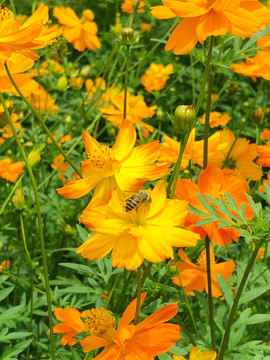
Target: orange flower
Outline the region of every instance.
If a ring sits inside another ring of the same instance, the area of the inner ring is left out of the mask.
[[[74,11],[74,10],[69,7],[59,7],[55,6],[53,10],[53,14],[58,20],[61,24],[65,25],[63,36],[65,37],[68,42],[72,43],[74,48],[79,51],[83,51],[87,48],[90,50],[100,49],[101,45],[97,36],[98,28],[95,22],[93,21],[94,17],[94,13],[89,9],[83,10],[83,15],[80,20]]]
[[[232,118],[227,114],[226,113],[222,115],[220,112],[214,111],[210,113],[209,122],[211,128],[217,127],[221,125],[222,126],[226,125],[229,121]],[[205,124],[205,114],[204,114],[201,119],[201,123],[204,124]]]
[[[146,32],[150,32],[152,28],[152,25],[148,23],[141,23],[140,26],[141,31]]]
[[[263,166],[269,167],[270,165],[270,141],[265,145],[256,146],[257,153],[258,153],[260,157],[257,159],[257,163]]]
[[[270,129],[265,128],[261,134],[260,138],[263,140],[270,140]]]
[[[232,64],[231,67],[236,73],[239,73],[250,77],[254,80],[256,80],[256,78],[261,77],[267,80],[270,80],[270,52],[268,51],[258,51],[255,57],[249,58],[251,57],[246,57],[246,62],[244,62],[237,64]]]
[[[64,136],[61,135],[61,138],[57,141],[58,145],[60,145],[64,143],[69,142],[71,140],[71,136],[72,135],[68,134]],[[47,141],[47,143],[51,144],[52,142],[52,141],[48,136]],[[54,132],[53,137],[56,141],[57,137],[57,134],[55,133]]]
[[[159,142],[156,141],[133,148],[136,140],[136,133],[132,123],[126,119],[122,124],[114,145],[111,149],[108,145],[100,145],[86,130],[83,134],[83,139],[88,159],[82,162],[82,169],[83,179],[67,183],[63,188],[57,189],[58,193],[63,196],[69,198],[77,198],[86,195],[97,185],[91,204],[99,204],[106,203],[112,190],[116,187],[122,191],[135,191],[140,190],[146,180],[154,180],[163,177],[168,169],[168,165],[160,166],[152,165],[156,160],[159,154]]]
[[[149,125],[141,120],[145,118],[152,117],[155,113],[156,105],[148,107],[142,98],[138,96],[132,95],[127,91],[127,100],[126,119],[131,121],[143,128],[145,128],[152,133],[154,130],[153,126]],[[124,111],[124,91],[117,95],[115,95],[113,90],[106,91],[106,94],[110,102],[107,107],[102,107],[98,109],[102,112],[105,119],[112,122],[114,126],[118,126],[122,123]]]
[[[228,160],[223,166],[228,169],[234,170],[237,175],[242,179],[259,180],[262,176],[262,172],[259,167],[253,161],[258,155],[256,148],[256,144],[250,144],[248,139],[243,138],[238,138],[235,143],[229,156]],[[220,150],[216,157],[210,157],[208,163],[214,165],[218,167],[222,167],[227,155],[230,148],[234,141],[235,137],[232,131],[225,129],[220,131],[221,139],[221,143],[228,145],[222,150]]]
[[[193,232],[178,227],[183,225],[188,214],[188,204],[184,201],[180,201],[176,199],[166,199],[166,189],[160,180],[156,185],[153,191],[146,192],[149,197],[148,201],[142,201],[130,211],[127,211],[127,204],[126,199],[119,199],[117,192],[113,190],[109,204],[93,208],[89,207],[84,211],[79,220],[91,230],[97,232],[93,236],[80,246],[77,251],[85,258],[92,260],[96,260],[105,257],[112,249],[112,263],[114,267],[125,268],[129,270],[133,270],[140,266],[145,259],[154,263],[162,262],[167,258],[173,259],[174,255],[172,246],[179,247],[188,247],[196,245],[199,236]]]
[[[259,28],[270,21],[270,10],[258,1],[254,0],[247,1],[239,0],[230,1],[226,0],[177,0],[162,0],[164,6],[155,6],[151,8],[153,16],[160,19],[164,19],[178,17],[184,18],[172,33],[165,47],[166,51],[173,50],[175,54],[179,55],[187,53],[195,47],[198,41],[202,43],[210,36],[215,36],[224,35],[227,31],[233,35],[245,38],[257,32]]]
[[[17,53],[18,54],[13,54],[7,59],[0,54],[0,92],[8,92],[13,94],[19,96],[17,92],[10,81],[5,69],[4,64],[6,60],[8,67],[10,72],[14,80],[24,95],[27,96],[32,93],[38,89],[39,85],[35,80],[32,80],[34,74],[26,73],[28,74],[21,74],[34,66],[34,60],[26,57],[24,55]]]
[[[97,77],[94,82],[92,79],[87,79],[85,83],[85,86],[87,90],[86,94],[88,98],[92,99],[90,100],[94,99],[95,103],[106,101],[106,97],[105,96],[104,91],[106,88],[106,81],[104,80],[100,77]]]
[[[85,353],[101,347],[106,348],[96,357],[92,360],[106,360],[111,359],[124,360],[128,358],[137,359],[141,359],[141,354],[144,354],[144,360],[153,360],[154,356],[162,354],[170,349],[180,337],[180,329],[178,325],[167,323],[166,322],[174,317],[178,311],[177,302],[163,307],[135,325],[130,324],[134,318],[136,309],[137,298],[129,304],[118,323],[117,330],[115,327],[115,319],[108,310],[101,308],[86,310],[82,313],[73,308],[69,308],[65,310],[58,308],[55,314],[58,319],[64,322],[55,326],[54,333],[64,333],[61,343],[72,345],[76,342],[80,341]],[[71,337],[83,331],[87,331],[90,335],[81,340],[77,340]],[[145,299],[146,293],[141,294],[141,307]],[[82,317],[83,321],[79,318]]]
[[[53,164],[51,164],[51,167],[56,170],[59,171],[59,177],[62,182],[64,182],[66,173],[70,165],[68,162],[63,161],[64,159],[63,155],[61,154],[60,154],[53,159]],[[79,179],[79,175],[75,172],[73,172],[70,176],[70,178],[77,179]],[[59,163],[62,162],[61,164]]]
[[[186,145],[182,159],[181,165],[181,169],[185,169],[188,165],[190,160],[192,160],[196,163],[202,166],[203,162],[203,152],[204,140],[195,141],[195,129],[193,129]],[[170,163],[168,164],[176,163],[178,156],[180,148],[180,142],[177,141],[165,135],[163,138],[165,142],[161,144],[161,148],[159,158],[158,160],[161,162]],[[221,143],[221,134],[217,132],[208,138],[208,157],[209,159],[218,157],[219,152],[227,148],[227,144]]]
[[[210,350],[201,351],[198,346],[191,348],[189,360],[215,360],[217,355],[215,351],[213,350],[210,351]],[[177,355],[173,355],[173,360],[185,360],[185,358],[181,356]]]
[[[121,10],[124,12],[129,13],[129,14],[133,12],[134,4],[134,0],[124,0],[124,1],[121,6]],[[145,2],[141,0],[140,0],[136,9],[137,14],[138,13],[142,13],[146,11],[143,9],[145,5]]]
[[[265,188],[264,184],[267,184],[270,188],[270,173],[268,173],[267,178],[268,179],[263,179],[263,181],[262,185],[260,185],[258,189],[259,191],[264,193],[265,192]]]
[[[12,162],[14,161],[10,158],[6,158],[1,160],[0,161],[0,177],[12,182],[15,182],[19,176],[23,171],[24,163],[23,161],[19,162]]]
[[[32,104],[34,108],[38,110],[41,114],[45,111],[49,112],[49,114],[54,114],[58,108],[58,106],[54,104],[55,100],[52,98],[50,94],[46,92],[43,86],[40,86],[38,90],[31,94],[28,98]]]
[[[168,79],[170,74],[174,73],[173,65],[169,63],[166,67],[162,64],[151,63],[149,68],[143,76],[142,74],[141,81],[146,91],[150,92],[154,90],[159,90],[163,89]]]
[[[193,291],[203,292],[204,288],[208,294],[207,274],[206,253],[206,249],[204,249],[197,260],[198,266],[191,262],[187,256],[181,248],[178,253],[180,257],[184,262],[180,262],[177,264],[180,274],[171,278],[176,285],[181,286],[181,282],[186,294],[191,295],[195,295]],[[229,280],[230,277],[236,265],[233,261],[217,263],[217,265],[215,261],[214,250],[210,244],[211,279],[212,289],[212,297],[218,297],[222,295],[222,293],[219,287],[217,279],[217,273],[223,276],[225,280]]]
[[[5,56],[10,57],[13,52],[21,52],[25,55],[37,59],[38,55],[34,52],[30,52],[30,50],[40,49],[57,41],[56,38],[62,34],[64,28],[47,30],[49,29],[44,27],[49,19],[49,8],[42,3],[31,17],[21,25],[20,18],[15,18],[12,12],[6,8],[4,9],[0,8],[1,27],[0,46],[0,53]]]
[[[218,200],[222,199],[226,202],[225,192],[229,194],[235,201],[239,207],[244,201],[246,205],[246,215],[248,219],[253,218],[253,213],[249,206],[248,200],[245,195],[246,187],[246,182],[240,179],[226,170],[222,170],[213,166],[209,165],[206,169],[201,171],[198,181],[198,185],[187,179],[178,179],[176,191],[176,195],[179,199],[188,201],[193,206],[206,214],[208,212],[202,204],[196,194],[199,193],[203,195],[206,194]],[[207,234],[212,242],[218,245],[224,246],[230,243],[231,240],[238,241],[239,232],[232,228],[219,228],[217,223],[213,222],[202,226],[194,226],[203,217],[193,214],[189,214],[186,220],[185,226],[189,229],[200,234],[203,239]],[[219,217],[229,220],[225,215],[219,213]],[[215,208],[214,204],[211,205]]]
[[[71,346],[80,340],[72,338],[79,333],[86,331],[85,326],[81,318],[82,314],[74,308],[69,307],[65,310],[60,308],[55,308],[54,313],[55,317],[63,323],[58,324],[53,327],[53,332],[57,334],[64,334],[61,340],[61,345],[67,345],[67,344]]]
[[[10,138],[13,136],[13,133],[11,128],[9,124],[6,124],[8,125],[2,127],[0,124],[0,143],[0,144],[4,143],[5,139]],[[22,137],[21,136],[19,132],[21,131],[25,131],[25,128],[21,128],[21,125],[19,121],[19,115],[15,113],[13,113],[10,115],[14,126],[17,131],[18,135],[18,137]],[[6,116],[2,114],[1,113],[2,111],[0,110],[0,116]],[[1,110],[2,105],[1,103],[0,108]],[[4,123],[8,123],[5,121],[4,119]],[[1,120],[0,118],[0,123],[1,123],[2,118]]]

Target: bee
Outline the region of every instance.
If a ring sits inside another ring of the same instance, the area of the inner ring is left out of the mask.
[[[139,192],[135,193],[126,200],[125,208],[126,212],[128,212],[134,209],[139,208],[137,207],[143,204],[147,204],[151,202],[151,197],[148,192],[144,190],[140,190]]]

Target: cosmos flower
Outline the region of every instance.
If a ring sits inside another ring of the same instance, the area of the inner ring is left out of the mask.
[[[94,21],[94,13],[90,9],[86,9],[83,11],[83,15],[81,19],[77,16],[73,9],[69,7],[59,7],[55,6],[53,10],[53,14],[58,20],[61,24],[65,25],[63,35],[68,42],[72,43],[74,48],[79,51],[83,51],[87,48],[90,50],[100,49],[101,45],[97,36],[98,28]]]
[[[27,96],[34,92],[38,89],[39,85],[34,79],[33,81],[34,74],[28,73],[23,73],[28,70],[34,66],[34,60],[23,55],[18,53],[13,53],[8,59],[1,55],[0,51],[0,91],[4,93],[7,92],[11,93],[14,95],[19,96],[19,95],[13,86],[8,76],[4,66],[5,62],[6,62],[10,72],[14,80],[24,95]]]
[[[54,157],[53,162],[51,165],[51,167],[59,172],[59,177],[62,182],[65,182],[65,177],[70,165],[68,162],[64,161],[64,158],[62,154],[57,155],[59,156]],[[70,176],[71,179],[80,179],[78,174],[75,172],[73,172]],[[58,143],[59,145],[59,142]]]
[[[246,215],[249,220],[253,217],[253,213],[250,207],[247,199],[245,195],[246,187],[246,182],[227,170],[222,170],[213,166],[209,165],[206,169],[201,171],[198,181],[198,185],[190,180],[184,179],[178,179],[175,195],[180,199],[188,201],[193,206],[197,209],[205,213],[209,213],[202,204],[197,196],[197,193],[210,195],[212,197],[218,200],[222,199],[226,202],[225,192],[229,194],[235,201],[239,208],[244,201],[246,205]],[[207,234],[211,241],[217,245],[225,246],[233,240],[237,242],[238,240],[239,233],[236,229],[227,227],[219,228],[217,223],[214,222],[200,226],[195,226],[197,222],[204,218],[194,214],[189,214],[186,220],[185,227],[200,234],[203,239]],[[217,211],[220,217],[230,221],[230,219],[223,214]],[[212,205],[215,209],[215,205],[212,202]]]
[[[174,255],[172,246],[179,247],[186,247],[195,246],[199,237],[197,234],[179,227],[183,225],[188,214],[188,205],[186,201],[182,201],[175,199],[167,199],[165,186],[159,181],[153,191],[147,191],[151,198],[150,202],[142,203],[130,211],[126,212],[126,202],[119,198],[116,191],[112,192],[111,198],[108,204],[104,206],[86,208],[79,220],[90,229],[96,233],[78,248],[77,252],[83,257],[92,260],[96,260],[102,258],[112,251],[112,263],[114,267],[125,268],[129,270],[133,270],[140,266],[145,259],[151,262],[156,263],[161,262],[167,258],[173,259]]]
[[[0,161],[0,177],[12,182],[15,182],[19,176],[23,171],[24,163],[23,161],[18,162],[14,162],[11,158],[5,158],[1,160]]]
[[[174,30],[169,39],[165,47],[166,51],[172,50],[175,54],[179,55],[187,53],[193,49],[198,42],[202,43],[210,36],[218,36],[223,35],[228,32],[236,36],[243,37],[252,36],[262,25],[266,25],[270,20],[270,10],[258,1],[256,0],[247,1],[237,0],[236,1],[220,0],[162,0],[164,6],[155,6],[151,8],[153,16],[160,19],[164,19],[176,17],[183,18]]]
[[[57,189],[58,193],[63,196],[69,198],[77,198],[85,195],[91,191],[97,185],[91,204],[94,205],[105,203],[109,200],[110,193],[115,187],[122,191],[139,191],[142,187],[145,181],[158,179],[165,175],[168,169],[168,165],[157,166],[152,164],[157,160],[159,153],[159,141],[154,141],[134,148],[136,137],[136,133],[132,123],[126,119],[122,124],[114,145],[111,149],[108,145],[101,145],[87,132],[83,132],[83,139],[88,159],[81,163],[83,179],[69,182],[62,188]]]
[[[194,265],[181,248],[178,253],[183,262],[178,262],[177,265],[179,271],[179,275],[174,276],[172,279],[175,284],[179,286],[183,286],[186,294],[191,295],[195,295],[193,291],[203,292],[204,289],[208,294],[207,272],[206,253],[206,249],[203,250],[197,260],[198,265]],[[218,282],[217,277],[217,273],[224,277],[225,280],[229,280],[236,265],[235,265],[234,261],[230,261],[218,263],[215,262],[214,249],[210,244],[211,279],[212,291],[212,297],[218,297],[222,295]]]
[[[115,359],[119,360],[134,359],[141,359],[141,354],[144,354],[144,360],[152,360],[157,355],[164,353],[176,344],[174,342],[180,338],[180,329],[178,325],[167,323],[166,322],[174,317],[178,311],[177,303],[170,304],[158,310],[137,324],[131,324],[135,316],[137,300],[136,298],[127,307],[118,323],[117,329],[115,326],[115,318],[109,311],[104,308],[95,308],[83,311],[82,313],[73,308],[69,308],[65,310],[59,308],[55,310],[55,317],[64,322],[54,326],[54,333],[61,333],[65,334],[61,340],[62,345],[67,344],[72,345],[79,341],[86,352],[102,347],[106,347],[94,360],[102,360]],[[88,336],[82,340],[75,340],[72,336],[84,331],[89,332]],[[146,293],[142,293],[140,307],[141,307],[145,299]]]
[[[163,89],[168,79],[170,74],[174,73],[173,65],[169,63],[166,67],[162,64],[151,63],[150,66],[144,75],[142,75],[141,80],[142,84],[146,90],[146,91],[150,92],[154,90],[159,90]]]
[[[28,98],[32,104],[34,108],[38,110],[41,114],[45,112],[46,111],[50,113],[48,114],[53,114],[57,111],[58,107],[55,103],[55,100],[51,97],[50,93],[46,92],[43,86],[40,86],[37,91],[28,96]]]
[[[129,14],[133,12],[134,4],[134,0],[124,0],[124,1],[121,6],[121,10],[124,12],[129,13]],[[145,12],[144,8],[145,4],[145,2],[141,0],[139,0],[136,11],[137,13],[141,13]]]
[[[197,345],[196,347],[192,347],[190,353],[189,360],[215,360],[217,355],[215,351],[213,350],[209,350],[201,351]],[[186,360],[184,357],[177,355],[173,355],[173,360]]]
[[[142,97],[133,95],[127,92],[127,100],[126,119],[131,121],[143,128],[147,129],[148,131],[153,132],[154,130],[153,126],[149,125],[141,120],[143,119],[151,117],[155,114],[156,105],[148,107]],[[103,113],[103,117],[107,120],[112,122],[114,126],[118,126],[122,123],[123,119],[124,109],[124,91],[120,92],[120,94],[116,94],[114,90],[109,89],[106,93],[108,97],[109,102],[107,106],[100,107],[99,110]]]
[[[209,120],[209,124],[211,128],[212,128],[226,125],[230,120],[231,118],[228,113],[227,115],[226,113],[222,115],[220,112],[215,111],[211,112],[210,113]],[[204,114],[201,119],[201,123],[204,124],[205,124],[205,114]]]
[[[270,129],[266,128],[265,128],[261,134],[260,138],[263,140],[270,140]]]
[[[49,21],[49,12],[48,7],[41,3],[38,9],[21,25],[20,19],[15,17],[11,11],[6,8],[0,8],[1,29],[0,34],[0,54],[9,57],[15,52],[20,52],[25,55],[37,59],[38,55],[34,52],[29,51],[39,49],[40,49],[57,41],[56,38],[62,34],[64,28],[50,29],[44,26]]]
[[[258,51],[255,57],[247,57],[244,62],[242,62],[238,64],[232,64],[231,67],[236,73],[239,73],[243,75],[248,76],[255,80],[259,77],[261,77],[265,79],[266,80],[270,80],[270,52],[268,51]]]
[[[256,146],[256,150],[259,155],[259,157],[256,162],[261,165],[266,167],[270,167],[270,141],[269,141],[265,144],[267,145],[262,145]]]

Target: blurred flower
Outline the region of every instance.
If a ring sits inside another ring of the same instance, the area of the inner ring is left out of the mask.
[[[217,127],[219,126],[223,126],[227,124],[231,118],[229,114],[226,114],[226,113],[222,115],[220,112],[214,111],[212,112],[210,112],[209,123],[211,128]],[[201,123],[204,124],[205,124],[205,114],[204,114],[201,119]]]
[[[83,134],[83,139],[88,159],[81,163],[82,169],[83,179],[78,180],[68,183],[62,188],[57,189],[58,193],[63,196],[69,198],[77,198],[86,195],[97,185],[91,203],[96,204],[106,203],[109,199],[111,191],[116,187],[122,191],[137,191],[141,189],[145,181],[161,178],[168,171],[168,165],[158,166],[153,164],[156,160],[159,154],[159,142],[155,141],[134,148],[136,137],[136,132],[131,121],[124,120],[119,131],[115,144],[111,149],[108,145],[100,145],[86,130]]]
[[[115,319],[109,311],[104,308],[94,308],[80,312],[73,308],[69,308],[65,310],[58,308],[55,311],[55,317],[64,322],[54,326],[54,333],[64,333],[61,343],[64,344],[74,345],[76,342],[80,341],[85,353],[101,347],[106,347],[98,356],[92,360],[98,360],[112,359],[125,360],[130,353],[134,359],[139,357],[143,352],[144,356],[144,360],[152,360],[154,356],[159,355],[167,351],[174,345],[176,340],[180,338],[180,329],[178,325],[167,323],[166,322],[174,317],[178,311],[177,302],[163,307],[135,325],[130,324],[135,316],[137,298],[129,304],[118,323],[117,330],[115,326]],[[88,336],[82,340],[78,340],[71,337],[83,331],[89,332]],[[143,303],[146,295],[144,292],[141,296],[141,307]]]
[[[49,62],[45,61],[43,61],[39,67],[33,70],[34,72],[35,70],[35,76],[48,75],[56,75],[63,74],[65,71],[62,65],[54,59],[50,59],[50,61]]]
[[[214,93],[212,93],[211,96],[211,103],[214,103],[215,102],[219,99],[219,95]]]
[[[142,74],[141,81],[146,91],[150,92],[154,90],[160,90],[165,87],[166,82],[168,79],[170,74],[174,73],[173,65],[169,63],[166,67],[162,64],[151,63],[149,68],[143,76]]]
[[[81,318],[82,315],[77,309],[68,307],[66,310],[59,308],[55,308],[54,313],[55,317],[63,323],[58,324],[53,327],[53,332],[57,334],[64,334],[61,340],[61,345],[67,345],[67,344],[71,346],[80,340],[72,338],[79,333],[86,331],[85,326]]]
[[[262,259],[264,257],[265,249],[266,248],[260,248],[257,254],[256,259]]]
[[[0,54],[9,57],[14,53],[19,52],[34,59],[38,59],[39,56],[34,52],[30,52],[29,50],[33,50],[40,49],[57,41],[56,38],[62,34],[64,28],[50,29],[44,26],[47,22],[49,18],[49,8],[42,3],[41,4],[31,17],[30,17],[21,25],[19,18],[15,18],[12,12],[6,8],[0,8],[1,25],[0,48]]]
[[[71,77],[69,81],[72,86],[79,89],[81,88],[84,82],[84,79],[81,77]]]
[[[198,266],[191,262],[187,256],[181,248],[178,252],[180,258],[185,262],[178,262],[177,264],[179,272],[179,275],[173,277],[172,279],[175,284],[179,286],[183,286],[186,294],[194,296],[195,295],[193,291],[203,292],[204,288],[208,294],[207,272],[206,249],[203,250],[197,260]],[[214,297],[218,297],[222,295],[222,293],[219,287],[217,277],[217,273],[224,277],[225,280],[229,280],[236,265],[235,265],[234,261],[232,261],[217,263],[215,262],[214,249],[210,244],[210,253],[211,273],[212,295]]]
[[[195,47],[198,41],[202,43],[210,36],[215,36],[224,35],[227,31],[233,35],[244,38],[253,35],[263,25],[267,25],[270,21],[270,10],[257,0],[244,1],[240,0],[235,1],[221,0],[215,1],[195,0],[162,0],[164,6],[155,6],[151,8],[153,16],[160,19],[164,19],[176,17],[184,18],[177,26],[171,35],[165,47],[166,51],[172,50],[175,54],[179,55],[187,53]]]
[[[256,162],[261,165],[266,167],[270,167],[270,141],[268,141],[266,145],[262,145],[256,146],[257,153],[258,153],[260,157],[258,158]]]
[[[51,167],[59,172],[59,177],[62,182],[65,182],[65,179],[66,173],[70,165],[68,162],[64,161],[64,158],[62,154],[60,154],[53,159],[53,164],[52,162]],[[75,172],[73,172],[70,176],[71,179],[80,179],[78,174]],[[58,143],[59,145],[59,142]]]
[[[265,128],[261,134],[260,138],[263,140],[270,140],[270,129]]]
[[[10,260],[8,259],[4,259],[1,264],[5,269],[9,269],[11,264],[10,265]]]
[[[0,161],[0,177],[12,182],[15,182],[19,176],[23,171],[24,163],[23,161],[18,162],[14,162],[11,158],[5,158],[1,160]]]
[[[267,179],[263,179],[263,181],[261,185],[259,186],[258,190],[263,193],[265,193],[265,188],[264,184],[268,185],[270,188],[270,174],[268,171]]]
[[[0,144],[4,143],[5,139],[11,138],[13,135],[13,133],[5,114],[3,105],[1,103],[0,105]],[[18,134],[18,138],[22,136],[18,133],[21,131],[25,131],[25,129],[20,127],[22,126],[21,125],[19,121],[19,115],[15,113],[11,113],[10,115],[14,126]],[[6,101],[6,105],[8,109],[12,109],[13,103],[9,101]]]
[[[235,136],[231,130],[225,129],[220,131],[221,139],[221,143],[228,145],[216,154],[218,156],[209,158],[208,163],[216,166],[222,168],[220,167],[224,166],[224,168],[234,170],[237,175],[242,179],[247,180],[245,179],[255,180],[253,181],[259,180],[262,176],[262,172],[257,164],[252,161],[258,156],[256,149],[256,144],[250,144],[248,139],[242,138],[238,138],[235,143],[230,154],[228,159],[224,165],[224,162],[230,148],[234,142]]]
[[[223,199],[227,203],[225,192],[229,194],[235,201],[239,208],[244,201],[245,205],[245,213],[247,218],[250,219],[253,217],[253,213],[246,198],[245,193],[247,186],[245,181],[238,178],[235,174],[231,174],[228,170],[223,170],[210,165],[206,169],[201,171],[198,180],[198,185],[190,180],[184,179],[178,179],[176,190],[176,195],[179,199],[188,201],[192,206],[205,213],[209,214],[208,210],[204,207],[197,196],[197,192],[204,196],[206,194],[218,200]],[[202,239],[207,235],[214,244],[224,246],[229,244],[233,240],[238,242],[239,232],[232,227],[228,227],[220,228],[216,222],[212,222],[201,226],[196,226],[196,223],[203,218],[201,215],[189,214],[186,220],[185,227],[200,234]],[[215,204],[208,200],[215,209],[220,217],[229,221],[231,220],[225,215],[217,211]]]
[[[88,98],[96,100],[95,101],[95,103],[103,102],[106,101],[106,96],[104,92],[104,91],[106,88],[106,81],[104,80],[100,77],[97,77],[94,82],[92,79],[87,79],[85,83],[85,86],[87,90],[86,94]]]
[[[50,94],[46,92],[43,86],[40,86],[38,90],[29,95],[28,98],[35,109],[37,109],[42,115],[46,110],[49,114],[53,114],[57,111],[58,107],[58,106],[54,104],[55,100],[52,98]]]
[[[61,138],[57,141],[58,145],[60,145],[64,143],[69,142],[72,138],[70,134],[68,134],[64,136],[61,135]],[[47,141],[47,143],[50,144],[52,143],[52,141],[48,136]],[[56,141],[57,137],[57,134],[55,133],[54,132],[53,137]]]
[[[80,218],[80,222],[96,233],[78,248],[77,252],[83,257],[92,260],[96,260],[102,258],[112,251],[112,266],[121,268],[124,267],[129,270],[134,270],[141,265],[144,259],[154,263],[162,262],[167,258],[173,259],[174,255],[172,246],[179,247],[186,247],[195,246],[199,237],[197,234],[178,227],[183,225],[188,214],[188,206],[187,202],[174,199],[166,199],[166,190],[162,182],[158,182],[152,192],[148,191],[151,201],[138,203],[140,204],[130,211],[126,211],[126,199],[120,199],[116,191],[113,191],[109,203],[105,205],[93,208],[90,207],[86,208]]]
[[[140,28],[142,32],[150,32],[152,28],[152,25],[151,24],[142,22],[140,25]]]
[[[72,43],[74,48],[79,51],[83,51],[87,48],[90,50],[100,49],[101,45],[97,36],[98,28],[94,21],[94,13],[89,9],[83,10],[83,15],[81,19],[77,16],[73,9],[69,7],[59,7],[55,6],[53,10],[53,14],[58,20],[61,24],[65,25],[63,35],[68,42]]]
[[[151,132],[155,131],[154,130],[153,126],[149,125],[141,120],[145,118],[152,117],[155,113],[156,105],[148,107],[142,97],[133,95],[127,92],[127,100],[126,119],[131,121],[135,123],[141,127],[146,129]],[[109,99],[109,103],[106,108],[105,106],[98,108],[102,112],[105,119],[112,122],[114,126],[118,126],[122,123],[123,119],[124,109],[124,91],[117,95],[116,96],[114,90],[109,89],[106,93]]]
[[[124,0],[124,1],[121,6],[121,10],[124,12],[128,13],[132,13],[133,12],[134,4],[134,0]],[[145,5],[145,2],[141,0],[139,0],[138,5],[136,9],[137,14],[138,13],[142,13],[146,11],[143,9]]]
[[[21,74],[34,66],[34,60],[18,53],[17,54],[13,54],[7,59],[1,55],[1,49],[0,52],[0,92],[8,92],[14,95],[19,96],[19,95],[13,86],[8,76],[4,66],[5,62],[6,62],[10,72],[14,80],[24,95],[27,96],[38,89],[39,85],[35,80],[32,80],[34,74],[27,73]]]

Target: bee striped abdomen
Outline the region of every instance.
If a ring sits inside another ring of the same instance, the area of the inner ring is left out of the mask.
[[[140,197],[136,195],[132,195],[131,197],[126,200],[126,207],[125,205],[126,212],[128,212],[132,210],[138,206],[138,205],[141,201]]]

